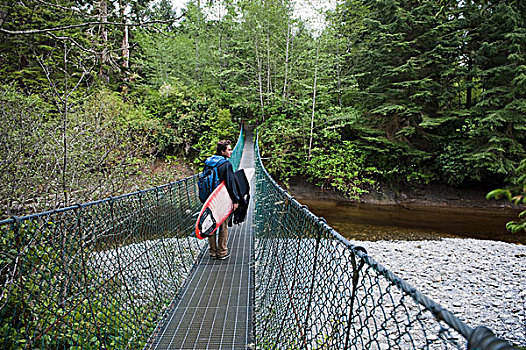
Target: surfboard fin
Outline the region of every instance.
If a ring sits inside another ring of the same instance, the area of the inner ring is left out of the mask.
[[[213,217],[212,212],[210,208],[206,208],[201,216],[199,220],[198,226],[200,231],[201,236],[206,237],[208,237],[212,235],[216,228],[217,227],[215,218]]]

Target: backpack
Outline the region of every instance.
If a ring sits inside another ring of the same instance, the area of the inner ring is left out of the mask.
[[[220,183],[217,169],[228,160],[222,156],[215,155],[206,159],[205,164],[203,171],[198,178],[198,195],[201,202],[204,203],[213,191]]]

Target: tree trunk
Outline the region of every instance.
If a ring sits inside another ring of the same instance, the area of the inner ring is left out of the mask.
[[[271,68],[270,57],[271,53],[270,46],[270,26],[267,26],[267,103],[269,103],[272,88],[271,81]]]
[[[261,122],[263,122],[265,118],[263,113],[264,107],[263,91],[262,80],[262,65],[261,58],[259,54],[259,49],[258,40],[256,36],[255,41],[255,51],[256,55],[257,65],[258,73],[257,71],[258,78],[259,92],[260,106]]]
[[[129,65],[129,55],[130,57],[129,48],[129,28],[126,24],[126,26],[124,26],[124,35],[122,43],[122,49],[123,67],[128,69]]]
[[[472,102],[472,85],[471,87],[472,81],[472,73],[473,63],[471,55],[468,58],[468,74],[467,78],[466,99],[466,109],[467,109],[471,108]]]
[[[101,55],[101,65],[99,75],[104,82],[109,83],[109,77],[105,71],[105,65],[109,63],[109,56],[107,48],[108,38],[108,33],[105,25],[100,25],[100,35],[102,42],[103,49]],[[101,0],[99,4],[99,16],[101,22],[107,22],[108,16],[108,6],[106,0]]]
[[[123,61],[122,65],[125,69],[129,67],[129,29],[127,25],[126,24],[123,28],[123,37],[121,45],[122,57]],[[120,21],[123,23],[127,23],[127,18],[125,12],[126,9],[124,5],[122,0],[119,0]]]
[[[197,1],[198,13],[198,27],[196,32],[195,43],[195,58],[196,56],[195,63],[195,77],[196,81],[200,82],[199,65],[199,32],[201,28],[201,1],[199,0]]]
[[[310,129],[309,148],[308,152],[309,158],[311,157],[312,145],[313,134],[314,126],[315,108],[316,104],[317,79],[318,64],[319,48],[319,40],[316,45],[315,69],[314,73],[313,92],[313,102],[312,107],[311,124]]]
[[[288,16],[286,45],[285,60],[284,64],[285,66],[283,92],[283,100],[286,100],[287,96],[288,72],[289,54],[290,40],[290,34],[291,30],[290,25],[290,16],[289,18]]]
[[[62,183],[62,187],[64,198],[64,207],[68,206],[68,192],[69,194],[67,183],[67,173],[68,151],[67,126],[68,116],[68,80],[67,57],[68,53],[67,48],[67,42],[64,42],[64,95],[63,102],[64,106],[63,117],[63,150]]]
[[[219,74],[220,72],[219,84],[222,91],[226,91],[226,85],[223,79],[223,70],[225,67],[224,68],[223,45],[222,41],[223,35],[223,31],[222,16],[221,9],[219,9],[219,15],[218,28],[219,34],[218,38],[219,60]]]
[[[339,49],[340,39],[339,41],[340,36],[341,35],[337,34],[337,53],[336,57],[337,61],[337,79],[338,99],[338,106],[341,107],[342,105],[341,80],[341,70],[342,72],[341,66],[340,47]]]

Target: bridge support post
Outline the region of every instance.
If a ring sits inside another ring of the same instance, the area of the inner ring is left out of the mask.
[[[350,335],[350,331],[352,326],[352,320],[354,309],[354,303],[356,298],[357,288],[359,280],[359,274],[365,263],[361,258],[358,264],[356,261],[356,255],[352,249],[351,252],[351,263],[353,268],[352,287],[350,303],[347,324],[345,343],[344,350],[349,348]],[[361,247],[362,246],[358,246],[353,248],[356,250],[362,251],[365,253],[367,253],[365,248]]]

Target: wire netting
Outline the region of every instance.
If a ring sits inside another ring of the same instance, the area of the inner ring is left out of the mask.
[[[233,151],[230,159],[229,160],[232,164],[235,172],[238,169],[240,164],[244,148],[245,135],[243,130],[243,126],[242,125],[241,130],[238,139]]]
[[[23,217],[15,217],[0,222],[0,349],[140,349],[144,347],[152,333],[178,295],[206,243],[195,238],[194,231],[196,215],[202,205],[197,194],[197,175],[158,187],[96,202]],[[231,161],[238,168],[243,148],[243,131]]]
[[[497,339],[487,327],[470,328],[451,313],[420,293],[406,282],[379,264],[361,247],[353,245],[293,198],[276,183],[264,169],[256,141],[255,146],[256,161],[255,236],[255,333],[257,348],[262,349],[465,349],[467,344],[470,349],[497,349],[511,348],[506,341]]]
[[[175,297],[203,247],[203,242],[190,238],[195,219],[191,215],[202,206],[196,195],[196,178],[192,177],[168,185],[98,202],[0,222],[1,239],[0,272],[1,293],[0,300],[0,349],[30,348],[141,348],[163,313]]]

